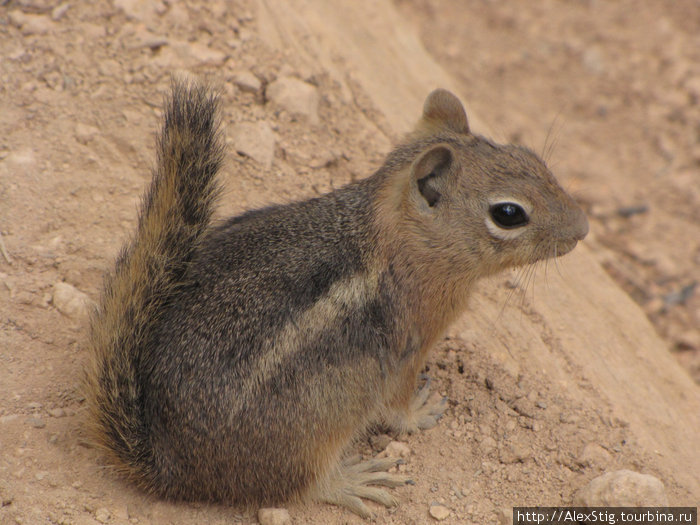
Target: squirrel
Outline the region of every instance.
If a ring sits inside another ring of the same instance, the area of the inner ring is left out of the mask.
[[[470,288],[478,278],[570,252],[588,233],[587,217],[535,153],[519,145],[500,145],[471,131],[460,99],[442,88],[427,96],[420,121],[371,176],[316,198],[254,210],[225,220],[211,220],[221,188],[217,175],[224,158],[218,96],[202,84],[174,82],[165,106],[152,181],[141,204],[136,233],[120,252],[113,270],[106,276],[101,301],[92,316],[89,343],[91,357],[84,378],[93,437],[117,469],[147,492],[172,500],[220,501],[247,507],[311,500],[341,505],[366,518],[373,515],[363,499],[390,506],[398,502],[384,487],[396,487],[412,481],[395,470],[396,458],[376,458],[354,463],[345,457],[350,443],[378,422],[402,435],[435,425],[446,403],[417,385],[429,351],[466,307]]]

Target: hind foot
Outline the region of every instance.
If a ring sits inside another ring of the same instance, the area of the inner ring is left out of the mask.
[[[344,507],[364,518],[369,518],[374,515],[361,499],[374,501],[388,507],[397,506],[397,500],[385,490],[375,486],[395,487],[414,482],[405,476],[388,472],[386,471],[402,462],[394,458],[380,458],[352,464],[347,462],[338,466],[321,485],[317,499],[324,502]]]

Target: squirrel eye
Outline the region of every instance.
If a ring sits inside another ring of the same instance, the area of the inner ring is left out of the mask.
[[[523,226],[529,223],[529,217],[523,208],[518,204],[510,202],[503,202],[491,205],[489,212],[495,224],[504,229],[511,229]]]

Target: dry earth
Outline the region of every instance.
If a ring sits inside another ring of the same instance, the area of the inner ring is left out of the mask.
[[[341,84],[323,68],[267,46],[258,34],[258,9],[252,0],[167,2],[124,0],[64,3],[51,0],[0,1],[0,230],[5,250],[0,256],[0,523],[123,523],[252,523],[256,513],[224,506],[167,503],[144,496],[102,465],[102,456],[83,441],[84,410],[79,385],[85,355],[85,316],[62,300],[55,284],[65,282],[97,300],[102,275],[133,228],[139,196],[148,180],[160,102],[173,73],[192,73],[221,87],[229,147],[222,216],[265,204],[313,196],[372,172],[397,136],[357,83]],[[699,379],[700,293],[694,291],[700,264],[700,55],[700,6],[695,2],[600,2],[586,1],[514,3],[403,0],[397,6],[422,35],[426,46],[459,83],[462,92],[499,140],[515,140],[543,150],[554,169],[588,209],[594,225],[587,243],[604,266],[645,310],[669,345]],[[700,496],[663,470],[663,450],[652,457],[637,446],[638,437],[606,406],[571,396],[536,372],[513,376],[474,339],[454,336],[443,341],[429,363],[429,373],[451,404],[439,427],[405,440],[410,452],[402,469],[413,476],[417,484],[395,490],[402,504],[394,509],[376,509],[380,523],[423,523],[433,521],[427,510],[436,501],[450,509],[445,523],[496,523],[513,504],[569,504],[576,491],[601,472],[624,468],[656,474],[664,481],[671,504],[697,504]],[[362,523],[355,516],[333,506],[289,506],[294,523]],[[516,325],[538,295],[530,289],[527,295],[515,295],[493,324]],[[276,80],[291,78],[304,81],[307,87],[292,84],[293,101],[307,101],[295,109],[268,89]],[[358,442],[358,450],[369,456],[382,448],[382,438]],[[506,276],[484,291],[489,295],[513,277]]]

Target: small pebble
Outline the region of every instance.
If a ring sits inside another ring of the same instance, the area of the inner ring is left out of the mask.
[[[31,417],[26,420],[27,423],[35,428],[39,428],[39,429],[43,428],[47,425],[46,424],[44,420],[38,417]]]
[[[516,400],[513,404],[512,408],[519,414],[531,418],[535,418],[535,411],[534,404],[529,400],[525,398],[521,398]]]
[[[264,167],[269,169],[273,162],[276,138],[270,126],[266,121],[258,121],[256,122],[242,122],[235,125],[231,131],[232,141],[236,151],[255,160]]]
[[[113,0],[114,7],[122,11],[128,19],[141,21],[151,19],[155,13],[153,2],[144,2],[140,0]]]
[[[8,20],[10,24],[20,29],[23,35],[47,34],[52,28],[53,24],[47,16],[34,14],[26,14],[17,9],[10,12],[8,16]]]
[[[429,511],[430,515],[436,520],[441,521],[447,518],[450,514],[450,510],[446,507],[442,505],[438,504],[431,504]]]
[[[504,464],[512,464],[514,463],[523,462],[532,456],[531,450],[524,446],[518,443],[513,443],[501,449],[499,456],[500,462]]]
[[[605,466],[612,458],[609,452],[599,445],[595,443],[588,443],[583,449],[581,453],[577,459],[578,463],[585,467],[599,466]]]
[[[282,77],[271,83],[268,87],[266,91],[267,96],[275,103],[293,115],[302,115],[308,118],[313,123],[318,123],[318,110],[319,96],[316,87],[300,80],[290,77]]]
[[[73,318],[82,318],[87,316],[88,311],[91,301],[86,294],[69,284],[63,282],[59,282],[54,285],[52,300],[53,305],[63,314]]]
[[[224,64],[227,58],[227,54],[197,42],[188,42],[187,50],[189,57],[199,65],[219,66]]]
[[[92,141],[97,134],[99,134],[99,130],[97,127],[82,123],[77,123],[75,127],[75,138],[78,143],[85,145]]]
[[[384,454],[388,457],[399,457],[404,458],[409,456],[411,452],[410,448],[407,444],[396,441],[392,441],[385,447]]]
[[[261,82],[252,72],[248,71],[243,71],[236,74],[233,79],[234,84],[240,89],[245,92],[255,93],[259,92],[262,86]]]
[[[111,517],[111,514],[108,509],[104,508],[100,508],[95,511],[95,519],[101,523],[108,523]]]
[[[497,442],[492,437],[488,436],[482,440],[480,444],[480,448],[481,452],[485,455],[489,454],[497,448]]]
[[[48,414],[53,417],[58,418],[65,417],[66,413],[64,409],[62,408],[56,408],[48,410]]]
[[[560,422],[568,424],[574,424],[578,422],[579,418],[578,416],[572,413],[570,413],[562,412],[559,418]]]
[[[66,13],[70,7],[70,4],[64,3],[53,8],[51,12],[51,19],[54,21],[58,21],[63,18]]]
[[[513,518],[513,507],[503,507],[497,513],[498,517],[499,525],[511,525],[514,523]]]
[[[574,499],[574,506],[598,507],[611,506],[627,507],[642,506],[657,506],[664,507],[668,506],[668,500],[663,483],[653,476],[642,474],[628,470],[618,470],[620,471],[609,472],[593,479],[589,484],[577,493]]]

